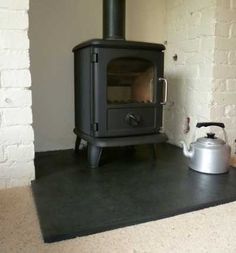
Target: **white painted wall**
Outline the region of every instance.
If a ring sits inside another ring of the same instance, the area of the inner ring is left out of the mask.
[[[212,93],[214,54],[214,40],[213,36],[214,32],[215,13],[214,11],[215,5],[214,1],[210,0],[199,1],[193,0],[186,1],[172,0],[167,0],[167,46],[166,55],[165,74],[169,82],[169,102],[164,111],[165,119],[164,123],[166,131],[171,143],[179,145],[180,139],[191,143],[194,133],[196,123],[200,121],[210,121],[210,108]],[[186,117],[190,117],[190,132],[184,134]],[[179,59],[174,62],[173,57],[176,53]],[[200,130],[198,135],[202,134]]]
[[[213,88],[213,97],[211,111],[211,116],[212,120],[218,121],[222,121],[226,124],[226,128],[229,138],[229,142],[232,147],[232,152],[236,155],[236,142],[235,144],[236,136],[236,1],[224,0],[220,1],[217,1],[217,4],[215,12],[216,14],[215,37],[215,62],[213,75],[215,80]]]
[[[165,22],[166,10],[166,0],[126,0],[126,29],[127,39],[131,40],[151,42],[158,43],[163,43],[165,39],[166,35],[166,26]]]
[[[98,38],[102,38],[102,0],[31,0],[30,11],[30,33],[31,49],[30,53],[31,61],[31,68],[33,84],[33,109],[36,151],[41,151],[61,149],[66,149],[74,147],[75,136],[72,131],[74,126],[73,81],[73,55],[71,51],[75,45],[87,39]],[[127,0],[127,39],[155,42],[163,42],[164,38],[164,30],[165,0]]]
[[[92,38],[101,37],[101,14],[102,8],[100,1],[88,0],[31,0],[30,7],[30,33],[31,49],[30,53],[31,61],[33,99],[33,109],[35,136],[36,151],[40,151],[73,148],[75,137],[73,133],[74,121],[73,74],[73,59],[72,48],[80,42]]]
[[[8,1],[0,1],[0,188],[7,188],[16,186],[29,185],[34,176],[34,143],[33,145],[34,135],[33,130],[31,125],[32,121],[31,102],[32,104],[30,87],[31,85],[31,77],[29,69],[29,43],[27,31],[28,31],[28,16],[29,0],[16,0]]]
[[[219,121],[225,123],[230,145],[233,147],[232,152],[236,152],[234,142],[236,138],[236,28],[235,24],[236,20],[236,5],[234,0],[202,0],[198,1],[192,0],[185,1],[177,0],[167,0],[167,44],[165,73],[169,82],[170,95],[168,104],[165,108],[165,129],[172,143],[179,145],[180,139],[191,143],[197,121]],[[190,133],[184,134],[184,124],[186,117],[190,117],[191,122],[190,127]],[[214,131],[221,136],[222,131],[214,127]],[[174,53],[178,55],[178,60],[174,62],[173,57]],[[199,131],[197,135],[202,135],[205,130]]]

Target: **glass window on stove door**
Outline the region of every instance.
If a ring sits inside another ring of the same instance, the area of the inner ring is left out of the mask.
[[[107,104],[117,104],[140,103],[154,103],[154,67],[153,63],[144,59],[134,58],[124,57],[126,58],[118,58],[111,61],[110,62],[107,67]]]

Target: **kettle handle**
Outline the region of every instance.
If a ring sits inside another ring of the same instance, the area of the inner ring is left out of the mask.
[[[196,124],[197,129],[198,128],[212,126],[216,126],[222,128],[224,136],[225,141],[228,145],[228,140],[227,135],[225,130],[225,126],[224,123],[216,122],[200,122]]]
[[[198,128],[212,126],[217,126],[218,127],[225,128],[225,127],[224,123],[216,122],[200,122],[196,124],[197,129]]]

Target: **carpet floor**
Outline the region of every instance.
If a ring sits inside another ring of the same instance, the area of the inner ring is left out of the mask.
[[[170,218],[114,230],[80,238],[73,239],[50,244],[44,244],[42,239],[33,199],[32,192],[30,187],[24,187],[0,191],[0,252],[7,253],[68,253],[152,253],[197,253],[201,252],[220,253],[224,252],[229,253],[236,253],[236,202],[234,202],[181,215]]]

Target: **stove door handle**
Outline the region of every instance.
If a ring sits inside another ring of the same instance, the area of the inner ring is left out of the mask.
[[[126,121],[129,125],[134,127],[139,125],[141,120],[140,116],[132,113],[128,113],[126,116]]]
[[[164,82],[164,101],[161,102],[161,105],[165,105],[167,103],[168,97],[168,83],[166,79],[164,78],[159,78],[158,80],[162,82],[163,84]]]

